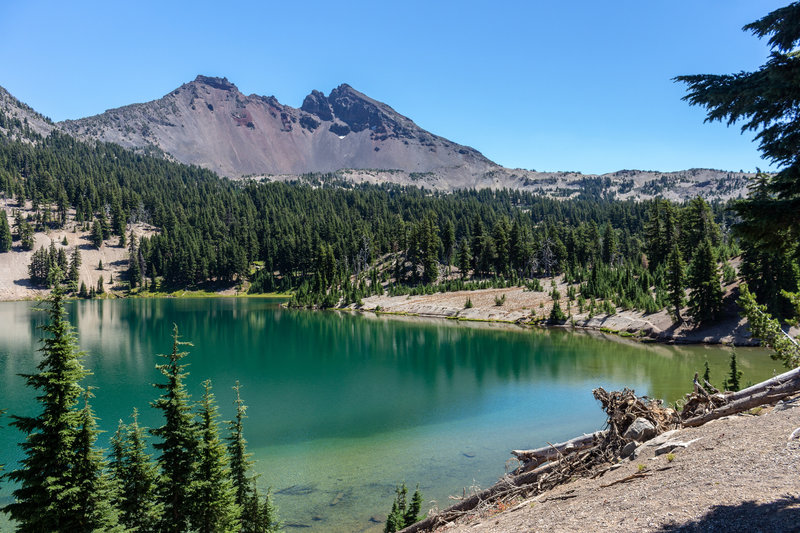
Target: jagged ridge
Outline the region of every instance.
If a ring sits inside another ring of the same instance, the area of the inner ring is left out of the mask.
[[[229,177],[256,174],[293,174],[334,171],[344,168],[371,169],[396,169],[419,173],[456,170],[466,175],[478,175],[498,167],[475,150],[429,133],[387,105],[372,99],[343,83],[327,96],[316,90],[306,97],[300,110],[284,105],[271,96],[243,95],[236,86],[225,78],[198,76],[194,81],[185,84],[156,101],[113,109],[99,115],[59,124],[67,131],[80,137],[113,142],[132,148],[156,147],[181,162],[203,166]]]

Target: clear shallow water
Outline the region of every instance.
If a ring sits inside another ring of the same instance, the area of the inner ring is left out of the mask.
[[[170,352],[172,324],[178,324],[184,340],[191,340],[188,389],[199,400],[202,380],[212,378],[223,420],[233,416],[232,384],[239,379],[249,415],[245,430],[263,487],[273,486],[282,519],[289,525],[312,531],[380,531],[382,526],[369,519],[382,520],[391,505],[394,486],[402,481],[420,485],[426,500],[449,506],[448,496],[474,484],[485,488],[503,474],[510,449],[540,446],[601,428],[605,417],[591,395],[593,387],[634,388],[637,392],[673,401],[689,388],[694,371],[701,371],[707,357],[715,383],[726,375],[730,349],[649,345],[571,332],[320,312],[287,310],[265,299],[165,299],[72,302],[68,308],[89,368],[95,373],[86,382],[98,387],[94,404],[106,432],[100,440],[105,447],[118,419],[125,418],[137,406],[143,423],[151,427],[161,424],[157,413],[148,406],[158,393],[150,384],[159,380],[156,354]],[[38,328],[45,319],[30,302],[0,303],[0,405],[15,414],[36,412],[36,406],[18,373],[33,371],[38,359]],[[746,382],[757,382],[782,370],[761,350],[739,348],[736,354]],[[0,462],[11,466],[20,454],[16,445],[21,435],[11,428],[0,427]],[[1,485],[0,506],[10,498],[10,487]]]

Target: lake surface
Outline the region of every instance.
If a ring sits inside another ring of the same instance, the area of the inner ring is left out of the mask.
[[[188,390],[199,400],[202,380],[212,378],[223,421],[234,414],[232,386],[238,378],[248,410],[245,432],[263,487],[272,486],[281,517],[291,529],[332,532],[380,531],[397,484],[420,485],[428,509],[434,500],[443,509],[453,502],[447,497],[472,486],[487,487],[503,474],[512,449],[536,447],[602,428],[605,417],[590,391],[599,385],[608,389],[633,388],[639,393],[674,401],[690,388],[693,375],[708,359],[715,384],[727,375],[730,349],[649,345],[583,333],[343,313],[288,310],[269,299],[214,299],[117,300],[69,302],[68,309],[86,357],[83,363],[95,373],[84,383],[98,387],[94,405],[105,433],[99,442],[105,447],[120,418],[126,419],[137,406],[143,423],[153,428],[161,423],[158,413],[148,406],[158,393],[151,384],[161,379],[154,366],[171,348],[172,323],[177,324],[184,339],[190,342]],[[15,414],[35,413],[38,409],[18,373],[32,372],[39,359],[39,329],[46,316],[30,302],[0,303],[0,406]],[[783,370],[764,350],[736,348],[744,383],[757,382]],[[19,432],[7,426],[7,417],[0,426],[0,462],[11,468],[18,457]],[[0,505],[9,502],[11,487],[0,485]]]

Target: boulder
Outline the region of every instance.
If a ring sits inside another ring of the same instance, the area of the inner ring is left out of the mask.
[[[674,436],[680,431],[678,430],[671,430],[663,433],[651,439],[644,443],[647,446],[654,447],[659,446],[670,440]]]
[[[654,425],[647,419],[639,417],[630,425],[623,435],[625,439],[637,441],[644,441],[656,436],[657,431]]]
[[[688,447],[689,445],[701,439],[699,438],[686,441],[669,441],[656,448],[655,455],[657,456],[668,453],[678,450],[679,451]]]
[[[626,458],[632,455],[635,451],[639,444],[635,441],[631,441],[626,444],[622,449],[620,453],[620,458]]]

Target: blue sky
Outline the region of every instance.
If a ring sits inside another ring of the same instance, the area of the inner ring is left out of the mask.
[[[683,102],[684,87],[671,81],[675,75],[753,70],[763,63],[769,53],[765,43],[741,31],[742,26],[789,2],[759,0],[680,0],[671,2],[578,0],[561,2],[496,0],[491,2],[410,0],[399,2],[242,1],[237,3],[160,1],[119,2],[0,0],[0,33],[5,51],[0,67],[0,84],[21,100],[55,120],[93,115],[114,107],[159,98],[199,74],[225,76],[247,94],[275,95],[281,102],[297,107],[313,88],[326,92],[344,82],[407,115],[428,131],[474,147],[504,166],[543,170],[574,170],[592,174],[630,168],[669,171],[700,166],[730,170],[770,168],[760,157],[750,134],[718,124],[703,124],[704,112]]]

